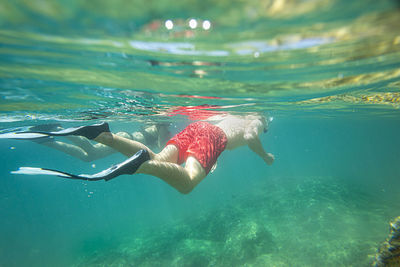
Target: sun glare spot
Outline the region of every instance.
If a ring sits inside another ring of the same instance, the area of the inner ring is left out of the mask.
[[[174,25],[172,21],[173,20],[166,20],[165,23],[165,27],[169,30],[173,29]]]
[[[198,23],[197,22],[195,19],[190,19],[189,23],[189,27],[192,29],[198,28],[197,27]]]
[[[204,20],[202,26],[204,30],[209,30],[211,28],[211,24],[209,20],[205,20],[205,22]]]

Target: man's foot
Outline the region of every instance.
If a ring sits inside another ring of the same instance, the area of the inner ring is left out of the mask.
[[[99,174],[107,174],[104,176],[104,180],[108,181],[120,175],[127,174],[134,174],[143,163],[151,159],[148,151],[144,149],[141,150],[140,150],[135,154],[131,157],[121,163],[111,167],[99,173],[94,175],[95,177]]]
[[[109,126],[108,123],[104,122],[103,123],[91,125],[76,127],[69,128],[58,131],[47,132],[37,131],[29,131],[29,133],[33,133],[44,134],[50,136],[66,136],[70,135],[83,136],[89,139],[93,139],[97,137],[99,135],[104,132],[110,132]]]

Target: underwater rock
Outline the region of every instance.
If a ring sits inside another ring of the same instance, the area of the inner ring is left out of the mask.
[[[374,265],[377,267],[391,267],[400,266],[400,216],[393,220],[390,224],[390,234],[388,238],[382,245],[379,249],[377,254],[375,257],[375,261]]]
[[[230,232],[225,243],[225,247],[224,250],[227,255],[234,255],[235,261],[241,264],[250,263],[257,259],[258,256],[272,253],[276,250],[276,246],[273,235],[271,233],[262,223],[254,221],[250,219],[251,220],[244,220],[239,224],[234,227]]]
[[[218,261],[218,256],[220,253],[221,247],[218,243],[208,240],[186,239],[181,241],[179,245],[178,245],[174,254],[174,259],[171,261],[170,266],[193,266],[198,267],[215,266]]]

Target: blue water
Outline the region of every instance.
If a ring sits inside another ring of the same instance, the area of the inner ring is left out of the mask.
[[[0,266],[372,266],[378,248],[389,234],[389,221],[400,214],[400,112],[400,17],[398,1],[217,1],[190,1],[149,3],[140,1],[18,1],[0,2],[0,132],[4,133],[25,127],[57,122],[67,127],[108,121],[113,132],[123,131],[134,132],[150,122],[171,123],[170,132],[175,134],[192,121],[190,117],[173,111],[180,107],[194,106],[241,115],[256,112],[273,118],[268,132],[261,137],[264,148],[275,155],[275,163],[269,167],[246,147],[221,153],[216,171],[207,176],[189,195],[182,195],[159,179],[145,175],[123,176],[108,182],[84,182],[43,175],[28,176],[10,174],[21,166],[47,167],[74,173],[95,173],[125,159],[124,155],[116,154],[91,162],[85,162],[61,152],[31,141],[0,139]],[[191,18],[197,19],[198,27],[191,30],[188,24]],[[169,30],[164,26],[169,18],[175,27]],[[211,29],[201,28],[205,20],[211,21]]]

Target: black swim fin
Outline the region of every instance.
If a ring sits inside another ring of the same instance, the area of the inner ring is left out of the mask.
[[[61,129],[62,129],[62,127],[60,123],[49,123],[45,124],[41,124],[30,126],[28,127],[28,131],[32,132],[41,131],[47,131],[45,132],[55,131]]]
[[[89,181],[94,181],[103,180],[108,181],[121,175],[128,174],[134,174],[137,170],[145,161],[150,160],[150,156],[148,151],[143,149],[139,151],[131,157],[123,162],[113,166],[98,173],[92,175],[84,174],[76,175],[56,170],[43,168],[27,167],[20,167],[19,170],[10,172],[14,174],[43,175],[53,175],[58,176],[63,178],[84,180]]]
[[[24,134],[40,134],[50,136],[65,136],[72,135],[83,136],[89,139],[93,139],[95,138],[100,134],[104,132],[110,132],[109,126],[108,123],[104,122],[102,123],[84,126],[76,127],[69,128],[58,131],[44,132],[46,131],[31,131],[18,133],[14,133],[17,135]]]

